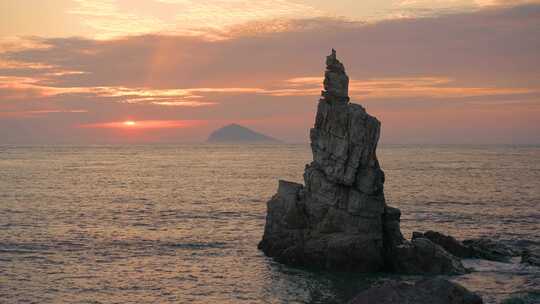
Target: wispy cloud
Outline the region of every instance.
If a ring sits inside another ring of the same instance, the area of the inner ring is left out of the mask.
[[[77,6],[70,10],[71,14],[79,16],[85,25],[95,30],[97,34],[97,38],[104,39],[121,36],[146,34],[159,32],[198,36],[210,38],[224,38],[216,34],[229,27],[246,22],[269,19],[288,19],[303,16],[307,18],[325,15],[323,11],[306,4],[302,4],[291,0],[264,1],[260,0],[211,0],[207,1],[185,0],[150,0],[142,7],[131,5],[121,6],[122,1],[106,0],[75,0]],[[166,6],[168,11],[176,12],[173,18],[164,18],[163,13],[155,9],[160,4]]]
[[[198,107],[214,105],[217,103],[213,102],[208,102],[188,101],[155,101],[151,103],[153,104],[162,106],[181,107]]]
[[[540,93],[540,89],[520,88],[488,87],[466,86],[455,86],[455,80],[447,77],[397,77],[357,80],[351,80],[349,86],[350,94],[366,99],[403,98],[419,97],[424,98],[458,98],[484,96]],[[321,77],[299,77],[286,80],[286,85],[292,88],[288,89],[267,90],[265,93],[278,96],[286,96],[319,95],[323,78]]]
[[[83,24],[91,28],[97,33],[96,38],[105,39],[117,36],[122,36],[147,33],[155,31],[164,30],[166,26],[163,21],[158,18],[131,13],[121,10],[117,5],[117,1],[111,0],[75,0],[77,7],[70,10],[69,13],[79,16]]]
[[[516,7],[529,4],[536,4],[540,3],[540,0],[402,0],[394,2],[393,9],[389,11],[386,18],[392,20],[392,19],[409,18],[432,17],[441,16],[474,11],[479,11],[489,9],[495,9]]]
[[[65,109],[48,109],[44,110],[40,110],[20,111],[0,111],[0,117],[19,118],[28,118],[37,117],[45,115],[58,114],[75,114],[88,113],[88,110],[82,109],[67,110]]]
[[[514,6],[526,4],[535,4],[540,3],[540,0],[474,0],[475,4],[481,7],[494,6]]]
[[[40,80],[30,77],[0,76],[0,91],[3,90],[5,99],[16,100],[23,100],[29,98],[35,98],[52,97],[62,95],[78,95],[83,94],[93,96],[97,98],[111,98],[111,101],[125,103],[153,104],[157,105],[170,106],[198,107],[215,105],[217,103],[200,99],[203,97],[195,93],[199,92],[218,92],[231,93],[252,92],[254,89],[244,88],[204,88],[182,89],[160,89],[138,88],[97,86],[95,87],[60,87],[48,86],[40,84]]]
[[[131,130],[132,131],[152,129],[169,129],[188,128],[201,125],[205,123],[204,121],[190,120],[139,120],[137,121],[122,121],[108,122],[87,124],[83,124],[78,127],[82,128],[115,129]]]
[[[433,7],[431,8],[439,7],[437,8],[446,7],[477,7],[484,8],[482,7],[505,6],[516,6],[525,4],[529,4],[540,3],[540,0],[471,0],[405,0],[401,0],[397,2],[397,6],[402,7],[413,7],[418,8],[422,7],[426,8]]]

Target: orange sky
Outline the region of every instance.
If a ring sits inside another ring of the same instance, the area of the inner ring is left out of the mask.
[[[337,49],[351,79],[350,90],[352,101],[362,104],[382,121],[382,143],[513,143],[540,144],[540,1],[459,0],[343,1],[315,1],[169,0],[81,0],[21,1],[7,0],[0,2],[0,144],[65,143],[115,143],[202,142],[212,130],[225,124],[236,122],[289,142],[306,142],[313,122],[324,70],[324,57],[332,47]]]

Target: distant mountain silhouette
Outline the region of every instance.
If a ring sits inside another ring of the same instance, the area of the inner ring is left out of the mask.
[[[229,142],[256,143],[276,143],[281,141],[271,137],[254,131],[250,129],[240,125],[236,124],[230,124],[214,131],[210,135],[207,141],[212,143]]]

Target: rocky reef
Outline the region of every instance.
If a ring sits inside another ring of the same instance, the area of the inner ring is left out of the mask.
[[[419,238],[428,239],[434,243],[439,245],[454,256],[461,258],[471,258],[482,259],[501,262],[509,262],[512,257],[520,256],[522,251],[516,248],[514,248],[487,238],[469,239],[461,241],[456,240],[454,237],[430,230],[424,233],[418,232],[413,232],[413,240]]]
[[[372,303],[383,304],[408,303],[421,304],[482,304],[483,300],[480,296],[467,290],[463,286],[441,278],[429,278],[416,282],[413,284],[407,282],[391,281],[378,286],[373,287],[357,295],[349,304],[368,304]]]
[[[483,238],[467,239],[460,241],[449,235],[442,234],[442,233],[430,230],[423,233],[419,232],[413,232],[413,241],[416,239],[428,239],[434,243],[444,248],[449,253],[459,258],[476,259],[480,259],[506,263],[511,263],[512,259],[521,256],[521,264],[528,264],[534,266],[540,266],[540,251],[523,248],[517,246],[513,246],[488,238]]]
[[[527,264],[535,266],[540,267],[540,252],[533,252],[529,251],[525,250],[527,251],[523,251],[521,257],[521,263],[523,264]]]
[[[409,242],[403,238],[399,225],[401,211],[386,204],[384,193],[385,176],[376,155],[376,151],[382,124],[367,112],[361,105],[349,102],[348,90],[349,78],[342,63],[337,59],[335,49],[331,55],[327,56],[324,86],[318,105],[314,126],[310,132],[313,161],[306,166],[304,174],[305,185],[286,181],[279,181],[278,191],[267,204],[267,214],[264,235],[258,247],[267,255],[287,264],[310,266],[328,269],[367,272],[387,271],[401,273],[457,274],[464,273],[465,269],[458,259],[427,238],[417,238]]]

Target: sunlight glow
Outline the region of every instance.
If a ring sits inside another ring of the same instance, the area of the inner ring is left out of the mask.
[[[81,125],[78,127],[87,128],[97,128],[114,129],[135,130],[158,129],[167,129],[188,128],[200,125],[205,123],[205,121],[191,120],[150,120],[134,121],[128,120],[130,121],[111,122],[107,122],[88,124]]]

